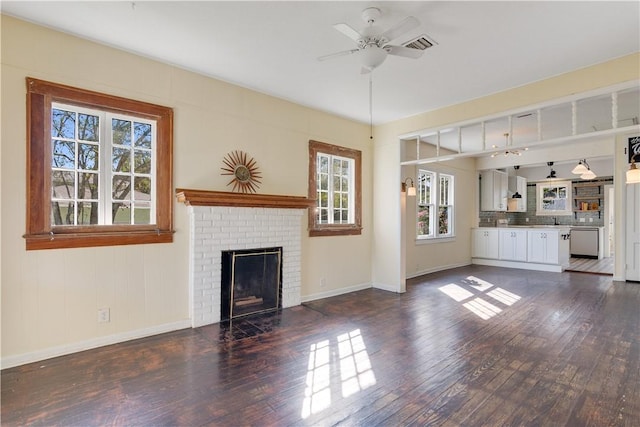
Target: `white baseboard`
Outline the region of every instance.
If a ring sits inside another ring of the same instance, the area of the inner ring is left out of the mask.
[[[417,272],[410,275],[407,275],[407,279],[409,279],[436,272],[467,266],[471,264],[470,262],[464,262],[466,263],[461,263],[439,266]]]
[[[373,283],[372,287],[376,289],[384,290],[385,291],[397,293],[401,293],[397,287],[392,285],[380,283]]]
[[[544,264],[525,262],[498,260],[478,258],[472,258],[472,264],[501,267],[524,269],[531,270],[551,272],[563,272],[565,267],[561,265],[551,264]]]
[[[9,368],[69,354],[109,345],[115,344],[131,340],[192,327],[190,319],[185,320],[122,333],[99,337],[75,343],[47,348],[43,350],[12,356],[3,357],[0,361],[1,369]]]
[[[372,288],[372,283],[365,283],[361,284],[333,290],[331,290],[324,292],[316,293],[300,297],[302,303],[316,300],[331,297],[349,293],[361,290]]]

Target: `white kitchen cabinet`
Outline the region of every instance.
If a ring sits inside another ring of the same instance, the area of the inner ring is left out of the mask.
[[[499,257],[501,260],[522,261],[527,261],[527,230],[517,230],[509,229],[507,230],[499,230],[500,237],[499,242]]]
[[[499,259],[499,231],[496,229],[487,229],[480,228],[474,229],[473,238],[473,250],[472,256],[475,257],[480,258]]]
[[[565,265],[569,262],[569,229],[543,229],[539,230],[528,230],[528,255],[527,260],[530,262]]]
[[[507,210],[511,212],[527,212],[527,182],[526,178],[518,176],[509,176],[508,179],[508,185],[510,196],[517,192],[522,198],[509,198],[508,201]]]
[[[496,170],[481,171],[481,211],[507,211],[507,206],[508,180],[508,175],[504,172]]]

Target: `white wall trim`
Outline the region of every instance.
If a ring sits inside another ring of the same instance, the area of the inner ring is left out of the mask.
[[[471,265],[471,262],[466,262],[462,263],[459,263],[435,267],[420,271],[407,276],[408,280],[409,279],[436,272],[457,268],[466,266]]]
[[[317,293],[312,294],[304,296],[301,296],[301,302],[303,303],[326,298],[345,294],[362,290],[372,288],[372,283],[364,283],[360,284],[338,289]]]
[[[406,290],[400,289],[396,286],[387,284],[379,283],[373,283],[372,286],[373,288],[396,293],[402,293],[406,292]]]
[[[181,321],[154,326],[150,327],[91,339],[70,344],[47,348],[43,350],[5,357],[0,360],[0,364],[2,369],[14,367],[43,360],[70,354],[105,346],[132,340],[184,329],[192,327],[189,318]]]

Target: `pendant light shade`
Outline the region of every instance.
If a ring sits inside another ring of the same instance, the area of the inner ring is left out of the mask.
[[[579,177],[582,179],[586,179],[587,180],[594,179],[596,176],[596,174],[592,171],[589,169]]]
[[[580,175],[584,174],[588,171],[588,167],[584,165],[586,165],[586,159],[584,160],[580,160],[578,164],[572,171],[573,174]]]

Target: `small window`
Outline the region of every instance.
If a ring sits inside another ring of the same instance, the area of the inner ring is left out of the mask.
[[[27,167],[30,172],[27,188],[27,231],[25,235],[27,249],[41,249],[172,242],[172,110],[168,108],[92,92],[28,78],[28,146]]]
[[[316,208],[309,210],[309,222],[310,236],[348,235],[361,234],[361,155],[360,151],[314,141],[309,141],[309,197],[316,200]]]
[[[454,177],[451,175],[419,169],[417,183],[417,238],[426,239],[454,237]]]

